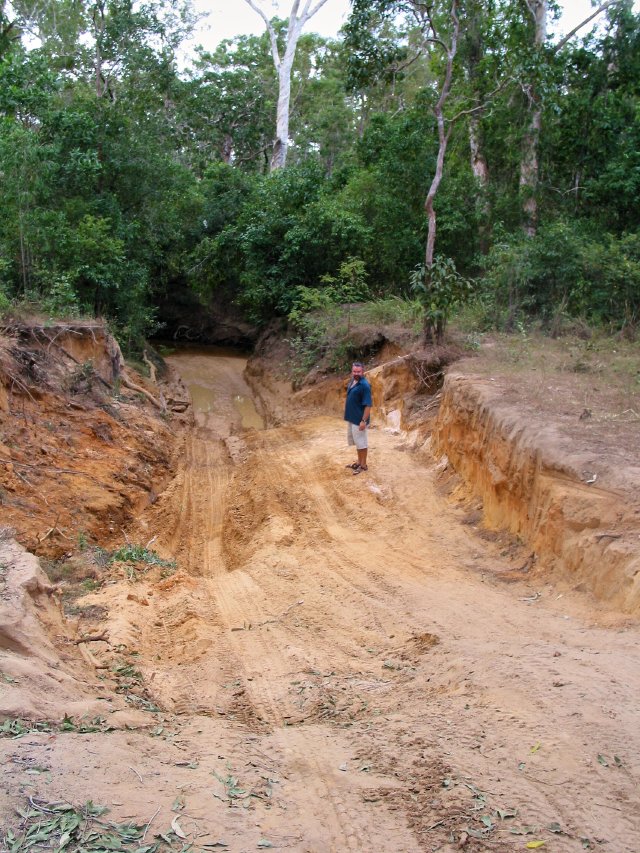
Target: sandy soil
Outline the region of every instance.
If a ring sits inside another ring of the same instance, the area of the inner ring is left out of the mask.
[[[640,762],[638,624],[546,582],[509,581],[512,564],[445,495],[436,465],[422,462],[403,445],[403,437],[381,427],[371,432],[370,472],[353,477],[342,422],[331,417],[314,417],[272,430],[239,432],[202,422],[187,438],[184,457],[175,479],[129,534],[133,542],[151,539],[164,556],[177,556],[179,571],[163,579],[152,571],[136,582],[114,581],[84,600],[109,612],[97,627],[108,631],[109,641],[91,644],[98,667],[126,659],[141,671],[146,697],[161,711],[123,711],[121,698],[102,694],[119,721],[115,732],[43,733],[0,742],[7,786],[0,795],[2,823],[19,825],[11,810],[26,797],[109,804],[116,819],[133,818],[165,832],[174,818],[196,850],[219,843],[236,853],[268,847],[313,853],[363,851],[523,850],[537,840],[556,853],[586,849],[628,853],[640,851],[640,816],[637,809]],[[100,668],[84,677],[97,691]]]

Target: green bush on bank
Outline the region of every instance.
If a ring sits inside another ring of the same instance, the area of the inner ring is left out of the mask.
[[[640,234],[627,234],[617,238],[609,233],[597,238],[580,223],[561,220],[542,227],[534,239],[520,235],[509,235],[495,242],[485,262],[485,273],[481,283],[480,304],[484,306],[485,316],[494,327],[512,329],[521,321],[533,318],[540,319],[544,327],[553,331],[561,317],[585,317],[593,324],[614,329],[637,324],[640,317]]]
[[[344,290],[333,280],[322,289],[299,287],[295,304],[288,317],[291,334],[288,340],[293,354],[292,375],[295,381],[301,380],[316,366],[333,373],[348,370],[354,358],[363,358],[368,348],[374,346],[381,332],[385,337],[403,332],[417,339],[424,324],[424,308],[420,302],[395,296],[359,302],[344,301],[345,293],[355,295],[359,287],[365,287],[360,293],[366,292],[365,283],[352,281]],[[341,267],[341,275],[354,275],[354,270],[365,269],[351,259]]]

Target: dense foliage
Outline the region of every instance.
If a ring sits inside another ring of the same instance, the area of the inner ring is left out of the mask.
[[[0,2],[0,308],[17,299],[35,301],[52,314],[85,312],[107,316],[129,348],[157,327],[157,305],[189,288],[207,305],[212,299],[236,304],[256,323],[280,314],[299,318],[303,307],[355,296],[336,287],[356,270],[369,298],[409,295],[419,272],[424,303],[438,328],[461,299],[476,298],[484,308],[484,322],[508,326],[534,317],[557,329],[560,319],[579,316],[616,328],[633,328],[640,318],[640,22],[628,0],[610,6],[599,30],[561,45],[551,37],[538,45],[526,2],[453,0],[460,31],[445,115],[448,149],[436,202],[438,229],[434,273],[424,269],[425,199],[439,154],[435,108],[443,78],[444,58],[410,0],[353,1],[353,15],[340,41],[305,33],[299,41],[293,73],[288,168],[269,173],[277,84],[266,36],[239,37],[199,56],[189,70],[179,70],[178,48],[192,23],[188,6],[155,0],[138,7],[125,0],[96,0],[85,5],[53,0],[43,8]],[[434,2],[434,25],[451,36],[451,4]],[[535,195],[535,230],[523,230],[523,202]],[[525,151],[536,154],[536,182],[522,181]],[[535,139],[529,130],[533,116],[541,118]]]

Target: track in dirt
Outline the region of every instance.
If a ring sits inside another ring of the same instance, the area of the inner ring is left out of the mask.
[[[223,438],[203,426],[188,439],[183,470],[146,523],[179,558],[183,578],[168,592],[149,647],[161,649],[153,678],[159,700],[180,713],[210,715],[255,738],[283,781],[278,803],[297,850],[438,850],[467,837],[468,850],[489,841],[495,850],[535,837],[513,835],[508,830],[538,826],[536,838],[559,824],[563,834],[552,833],[553,850],[573,850],[605,838],[620,852],[639,849],[638,820],[631,808],[636,759],[629,748],[640,670],[627,656],[635,634],[588,628],[577,610],[530,599],[529,587],[500,584],[504,560],[474,533],[438,492],[435,469],[419,465],[397,435],[373,431],[370,475],[351,475],[340,421],[315,417],[292,426],[243,434],[245,463],[233,464]],[[623,755],[624,770],[610,770],[598,762],[598,755]]]
[[[372,431],[369,474],[351,475],[342,422],[318,416],[278,429],[242,432],[228,400],[226,428],[202,421],[187,439],[182,464],[172,484],[140,521],[142,542],[154,535],[158,549],[178,559],[179,572],[149,588],[146,606],[128,612],[126,632],[135,630],[136,661],[156,702],[168,712],[158,738],[132,732],[109,761],[95,740],[84,740],[100,787],[93,799],[125,801],[121,768],[134,763],[142,781],[125,794],[134,811],[157,802],[166,824],[178,796],[185,801],[179,820],[196,846],[221,840],[237,853],[263,847],[322,853],[525,849],[526,842],[543,839],[549,851],[605,850],[626,853],[640,851],[640,821],[637,811],[640,741],[637,712],[640,683],[636,627],[609,617],[610,628],[599,626],[586,601],[537,579],[507,584],[502,578],[512,566],[470,526],[438,489],[438,470],[404,449],[402,437],[380,429]],[[229,385],[229,400],[238,393],[241,370]]]

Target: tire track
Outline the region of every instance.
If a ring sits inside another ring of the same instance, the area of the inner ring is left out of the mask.
[[[159,679],[181,713],[207,713],[223,719],[225,732],[254,740],[283,778],[270,818],[276,839],[285,821],[300,851],[408,851],[446,849],[453,831],[457,844],[464,826],[479,827],[473,792],[482,781],[492,793],[491,809],[517,806],[522,823],[544,825],[561,814],[563,823],[595,828],[594,820],[559,770],[541,790],[534,781],[561,761],[577,778],[585,761],[584,730],[605,754],[622,754],[625,743],[606,714],[603,690],[607,671],[585,660],[597,688],[565,663],[565,641],[572,626],[540,602],[533,617],[511,588],[484,582],[480,572],[498,562],[497,549],[475,537],[436,491],[433,474],[408,453],[399,454],[393,438],[377,434],[370,474],[352,477],[335,451],[342,432],[326,418],[242,437],[250,453],[247,463],[232,465],[223,443],[201,432],[188,441],[182,478],[166,496],[164,522],[172,526],[185,576],[154,605],[159,616],[152,636],[161,657]],[[620,803],[631,790],[621,769],[596,762],[595,772],[611,777]],[[594,772],[580,778],[590,796],[597,790]],[[244,765],[240,746],[232,754],[233,767]],[[571,710],[556,711],[559,698],[571,699]],[[497,851],[506,847],[497,835],[487,839]],[[635,829],[631,819],[622,830],[629,839]],[[254,849],[246,833],[238,849]],[[587,693],[599,707],[584,708]],[[620,760],[632,769],[633,757],[623,754]],[[544,746],[534,754],[529,748],[539,740]],[[533,781],[526,779],[518,764],[524,764]]]

